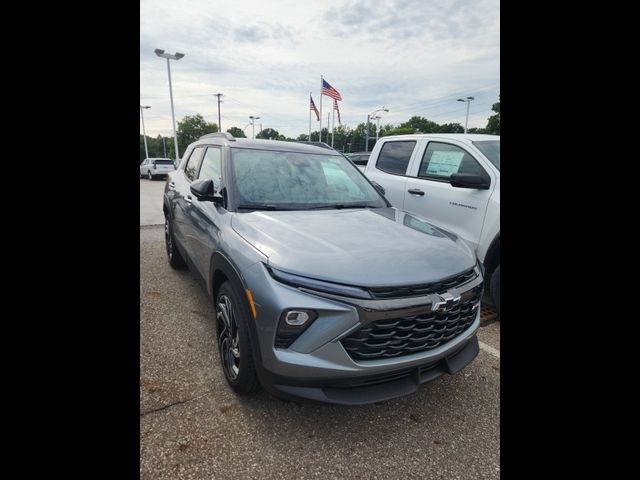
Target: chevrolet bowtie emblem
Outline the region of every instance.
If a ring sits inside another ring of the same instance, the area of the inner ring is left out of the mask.
[[[439,313],[442,313],[448,311],[460,303],[461,296],[454,297],[454,296],[447,292],[447,293],[438,296],[441,300],[432,303],[432,311]]]

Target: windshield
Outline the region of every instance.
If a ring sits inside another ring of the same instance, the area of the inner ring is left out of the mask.
[[[169,159],[157,159],[159,160],[154,160],[154,165],[173,165],[173,161]]]
[[[374,188],[346,158],[336,155],[315,154],[232,148],[232,166],[235,188],[239,198],[238,209],[256,207],[272,209],[344,208],[387,207],[385,201]]]
[[[476,146],[491,162],[499,171],[500,169],[500,140],[493,140],[489,141],[476,141],[472,143]]]

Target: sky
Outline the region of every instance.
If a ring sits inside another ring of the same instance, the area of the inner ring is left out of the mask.
[[[223,132],[235,125],[251,137],[250,115],[259,116],[254,128],[272,128],[289,137],[309,132],[309,93],[320,109],[320,75],[341,93],[343,101],[339,102],[342,124],[353,128],[366,121],[367,115],[383,107],[390,111],[380,113],[380,124],[396,126],[415,115],[440,123],[457,122],[464,125],[467,105],[456,98],[472,96],[468,127],[485,127],[493,104],[498,101],[500,76],[499,0],[324,0],[320,2],[280,0],[204,1],[140,0],[140,104],[152,107],[143,111],[147,136],[172,136],[171,113],[166,60],[155,56],[154,49],[159,48],[169,53],[182,52],[186,57],[170,63],[176,120],[199,113],[209,122],[218,122],[217,98],[213,94],[222,92],[221,119]],[[324,129],[334,99],[323,95],[322,104]],[[311,129],[317,131],[319,124],[313,114]]]

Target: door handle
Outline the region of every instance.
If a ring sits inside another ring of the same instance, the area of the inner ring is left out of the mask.
[[[169,189],[174,190],[176,185],[174,181],[171,181],[168,185]]]
[[[190,195],[186,195],[188,196],[185,196],[185,201],[190,204],[191,204],[193,200],[191,196]]]
[[[408,192],[413,195],[424,196],[425,192],[419,189],[409,189]]]

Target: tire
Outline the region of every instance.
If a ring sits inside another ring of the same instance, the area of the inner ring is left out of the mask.
[[[147,177],[149,180],[153,180],[154,178],[154,176],[150,173],[152,172],[148,171]]]
[[[165,245],[169,264],[175,269],[181,269],[186,265],[184,260],[178,249],[173,236],[171,225],[169,221],[169,217],[165,215]]]
[[[256,373],[252,350],[250,342],[247,323],[250,319],[248,310],[243,298],[236,293],[230,282],[226,281],[221,286],[216,297],[216,336],[221,364],[227,382],[235,392],[241,395],[246,395],[255,391],[259,385]]]
[[[490,282],[490,292],[493,303],[495,308],[499,316],[500,312],[500,264],[494,271],[491,277]]]

